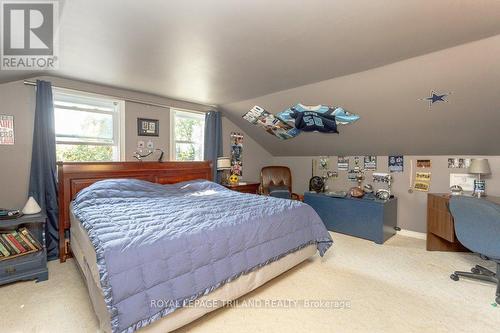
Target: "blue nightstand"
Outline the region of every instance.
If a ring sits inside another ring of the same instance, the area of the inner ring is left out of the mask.
[[[320,193],[314,193],[306,192],[304,195],[304,202],[310,205],[316,211],[323,221],[328,230],[346,234],[357,237],[371,240],[379,244],[383,243],[389,238],[393,236],[396,232],[395,228],[397,224],[397,199],[395,198],[385,201],[372,198],[364,198],[360,199],[351,197],[340,198],[336,197],[330,197]]]
[[[42,214],[35,214],[33,215],[25,215],[17,219],[9,220],[0,220],[0,232],[4,231],[8,231],[22,227],[26,227],[30,232],[38,241],[43,246],[42,250],[36,252],[13,258],[0,261],[0,285],[18,281],[36,279],[38,282],[48,280],[48,274],[45,235],[45,230],[46,216]]]

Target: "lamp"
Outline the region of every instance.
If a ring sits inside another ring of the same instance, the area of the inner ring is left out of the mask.
[[[231,161],[229,157],[219,157],[217,160],[217,169],[218,171],[222,171],[221,183],[224,184],[228,184],[229,180],[229,171],[227,171],[231,169]]]
[[[473,195],[479,197],[486,196],[485,191],[485,180],[481,180],[481,175],[491,174],[491,172],[488,160],[486,159],[472,159],[468,172],[474,174],[478,174],[478,180],[474,180],[474,190]]]

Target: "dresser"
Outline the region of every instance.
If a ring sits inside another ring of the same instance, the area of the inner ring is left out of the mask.
[[[227,188],[238,192],[245,193],[258,194],[258,190],[260,185],[260,183],[256,182],[238,182],[240,183],[232,184],[222,184]]]
[[[325,196],[326,194],[306,192],[304,195],[304,202],[308,204],[316,211],[323,221],[328,230],[374,241],[375,243],[382,244],[396,233],[395,228],[397,224],[397,199],[395,198],[386,201],[378,200],[373,197],[367,198],[358,198],[348,197],[342,198]]]
[[[468,251],[456,238],[453,218],[448,207],[449,204],[450,194],[436,193],[429,193],[427,203],[427,242],[426,247],[428,251],[442,251],[459,252]],[[500,197],[487,196],[480,199],[481,200],[488,200],[500,204]]]

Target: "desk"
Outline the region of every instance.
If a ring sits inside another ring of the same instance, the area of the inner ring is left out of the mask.
[[[396,234],[395,228],[397,224],[397,199],[395,198],[385,201],[375,199],[346,197],[342,198],[325,196],[326,194],[306,192],[304,195],[304,202],[308,204],[316,211],[323,221],[328,230],[338,232],[365,239],[371,240],[378,244],[383,244],[387,239]]]
[[[448,208],[450,194],[436,193],[428,193],[427,210],[427,251],[434,251],[465,252],[469,251],[457,240],[455,233],[453,217],[451,215]],[[487,196],[480,199],[483,200],[488,200],[498,204],[500,204],[500,197]]]

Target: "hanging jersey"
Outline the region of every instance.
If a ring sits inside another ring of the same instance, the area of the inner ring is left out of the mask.
[[[292,111],[289,116],[295,120],[294,124],[297,129],[308,132],[315,131],[326,133],[338,133],[335,118],[332,114],[320,113],[316,111],[308,111],[300,112],[292,109]]]
[[[347,111],[340,107],[334,108],[330,107],[326,105],[308,106],[302,105],[300,103],[283,111],[277,114],[277,117],[293,126],[295,123],[295,118],[292,117],[292,113],[295,111],[302,112],[310,111],[311,112],[315,112],[326,115],[335,116],[336,121],[337,125],[341,124],[344,125],[352,123],[358,120],[360,117]]]

